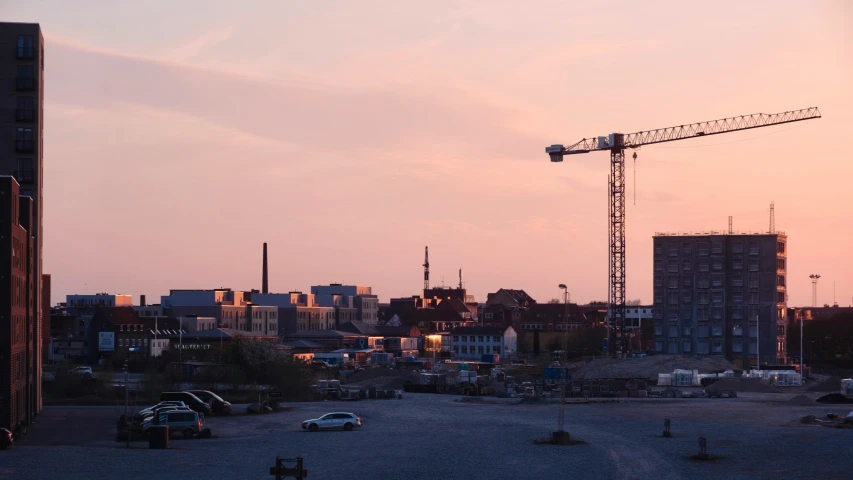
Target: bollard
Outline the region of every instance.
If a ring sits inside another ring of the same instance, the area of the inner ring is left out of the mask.
[[[699,437],[699,448],[700,450],[698,456],[697,454],[697,458],[704,460],[708,459],[707,448],[707,441],[705,437]]]
[[[665,419],[664,424],[663,438],[672,438],[672,435],[670,429],[671,423],[670,419]]]

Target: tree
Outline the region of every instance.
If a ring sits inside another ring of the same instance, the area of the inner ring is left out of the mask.
[[[539,332],[538,330],[534,330],[533,341],[533,352],[536,357],[540,356],[540,339]]]
[[[551,304],[559,304],[563,303],[560,299],[556,298],[552,298],[546,303]]]
[[[641,299],[631,299],[633,300],[628,300],[626,303],[627,306],[638,306],[642,305],[642,303]]]

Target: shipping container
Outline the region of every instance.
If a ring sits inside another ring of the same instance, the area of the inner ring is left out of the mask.
[[[482,354],[481,359],[482,362],[487,363],[499,364],[500,362],[500,355],[495,353],[488,353],[486,354]]]
[[[405,351],[418,350],[418,338],[402,337],[385,338],[385,349],[391,351]]]

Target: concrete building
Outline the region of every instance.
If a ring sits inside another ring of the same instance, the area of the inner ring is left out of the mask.
[[[66,295],[66,302],[67,308],[75,309],[79,311],[90,309],[94,309],[100,306],[113,307],[124,306],[128,307],[132,306],[132,295],[120,294],[99,293],[88,295]]]
[[[450,332],[450,348],[456,358],[463,359],[479,359],[484,354],[498,353],[502,358],[511,357],[517,353],[517,334],[511,326],[505,328],[476,326],[478,327],[457,327]]]
[[[42,277],[41,318],[41,336],[43,361],[47,360],[48,356],[50,339],[51,317],[50,313],[51,309],[50,305],[51,299],[51,274],[43,274]]]
[[[210,330],[217,328],[218,320],[214,317],[203,317],[191,315],[192,316],[179,317],[178,322],[183,330],[189,333],[194,333],[199,331]]]
[[[729,234],[725,232],[705,232],[692,234],[655,234],[654,239],[654,350],[659,353],[725,357],[743,368],[757,363],[772,364],[786,362],[787,299],[786,286],[787,237],[782,233]]]
[[[14,430],[30,423],[39,410],[37,397],[34,356],[36,352],[35,346],[41,344],[40,337],[36,337],[35,306],[32,265],[35,241],[32,234],[32,198],[20,195],[19,183],[12,176],[0,176],[0,323],[0,426]]]
[[[372,294],[372,288],[368,286],[347,285],[337,284],[333,284],[327,285],[311,286],[311,294],[317,298],[316,302],[318,306],[334,306],[336,305],[326,303],[328,298],[341,296],[353,298],[353,304],[358,312],[358,320],[369,324],[376,325],[379,321],[379,306],[378,297]]]
[[[0,175],[14,176],[19,185],[18,195],[31,198],[27,206],[28,212],[27,231],[32,238],[32,254],[26,267],[28,274],[28,283],[31,287],[32,305],[23,320],[28,326],[24,329],[33,333],[27,337],[27,341],[32,343],[32,352],[26,354],[24,371],[32,385],[26,396],[28,404],[24,410],[27,421],[42,409],[42,330],[47,312],[42,312],[42,279],[43,169],[44,41],[39,24],[0,22],[0,96],[3,100],[0,104]],[[0,396],[11,386],[10,376],[0,374]],[[5,401],[0,400],[0,411],[9,411],[8,396]],[[0,350],[11,349],[11,341],[3,338]],[[7,259],[11,258],[10,251],[4,247],[0,256]],[[11,316],[0,320],[0,324],[11,321]],[[8,216],[7,221],[14,222],[18,217]],[[1,425],[11,417],[0,418]],[[9,206],[8,197],[3,212]],[[0,364],[9,363],[7,359]]]

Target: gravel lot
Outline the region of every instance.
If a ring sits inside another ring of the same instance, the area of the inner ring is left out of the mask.
[[[851,406],[791,406],[783,404],[794,394],[743,394],[737,399],[632,399],[628,402],[566,405],[566,430],[589,445],[562,446],[534,445],[533,440],[545,437],[555,428],[558,406],[553,403],[510,404],[493,398],[481,403],[458,402],[458,396],[405,393],[402,400],[300,403],[291,411],[258,416],[209,417],[206,422],[216,438],[199,440],[172,439],[169,451],[148,450],[146,444],[136,443],[131,450],[113,440],[113,424],[124,409],[113,407],[47,407],[26,438],[7,451],[0,451],[0,479],[174,478],[190,472],[193,479],[266,479],[276,456],[288,457],[303,456],[312,479],[427,479],[574,478],[597,479],[696,479],[700,478],[753,479],[848,479],[853,475],[853,431],[800,424],[799,418],[808,414],[847,413]],[[356,432],[302,432],[300,421],[332,411],[350,411],[361,416],[365,426]],[[709,453],[724,457],[717,462],[696,462],[687,458],[698,451],[697,437],[707,436]],[[673,439],[661,438],[664,418],[672,419]]]

